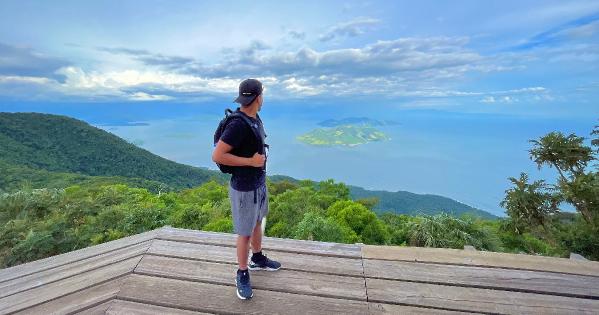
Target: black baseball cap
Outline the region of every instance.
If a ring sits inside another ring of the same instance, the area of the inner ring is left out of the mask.
[[[241,105],[245,106],[251,103],[256,97],[262,93],[263,89],[262,83],[256,79],[246,79],[240,83],[239,88],[239,96],[233,101],[241,104]]]

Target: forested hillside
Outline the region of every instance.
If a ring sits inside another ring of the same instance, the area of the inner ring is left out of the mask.
[[[427,214],[432,215],[444,212],[459,216],[463,214],[467,214],[481,218],[492,219],[497,217],[485,211],[480,210],[454,200],[446,197],[429,194],[417,194],[405,191],[399,191],[395,192],[366,190],[360,187],[353,186],[349,186],[352,198],[376,198],[380,201],[372,208],[379,214],[390,212],[390,213],[415,215],[420,214]]]
[[[221,174],[207,169],[189,166],[168,160],[127,142],[113,134],[94,127],[82,121],[64,116],[35,113],[0,113],[0,160],[15,166],[25,166],[29,168],[57,172],[64,172],[95,176],[117,176],[139,178],[164,183],[174,188],[193,187],[205,182],[214,176],[225,179]]]

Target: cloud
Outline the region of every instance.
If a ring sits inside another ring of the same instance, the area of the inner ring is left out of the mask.
[[[366,17],[359,17],[352,20],[345,22],[340,23],[329,28],[324,34],[320,35],[319,39],[324,42],[325,41],[329,41],[339,37],[354,37],[363,34],[367,31],[372,29],[376,25],[380,24],[381,21],[377,19]]]
[[[494,103],[496,102],[495,97],[491,96],[487,96],[482,99],[481,100],[482,103]]]
[[[129,98],[130,100],[137,101],[162,101],[174,99],[172,97],[165,95],[154,95],[143,92],[136,92],[132,94],[131,94]]]
[[[538,86],[536,87],[530,87],[515,89],[499,91],[483,92],[474,93],[471,95],[481,95],[485,96],[479,102],[489,104],[496,103],[511,103],[518,102],[522,100],[539,102],[537,101],[553,101],[554,99],[551,95],[549,90],[543,87]]]
[[[290,30],[286,33],[288,34],[290,38],[297,40],[302,40],[306,38],[306,36],[305,32],[302,32],[294,30]]]
[[[495,96],[488,96],[481,100],[481,102],[486,103],[511,103],[519,100],[511,96],[493,97]]]
[[[167,55],[153,53],[142,49],[133,49],[122,47],[96,47],[97,50],[112,54],[125,55],[130,57],[144,64],[154,66],[161,66],[167,68],[177,68],[190,65],[196,61],[193,58],[177,56],[165,56]]]
[[[394,40],[378,41],[361,47],[325,50],[318,51],[308,47],[301,48],[296,51],[279,51],[260,41],[253,41],[245,47],[223,50],[221,60],[208,64],[192,58],[163,55],[144,50],[121,47],[99,47],[95,49],[108,53],[128,56],[141,63],[142,67],[132,64],[125,69],[106,71],[114,67],[99,67],[95,70],[72,66],[63,67],[54,72],[65,79],[61,82],[45,82],[49,89],[70,96],[114,97],[128,99],[158,100],[161,95],[177,99],[194,97],[200,95],[229,95],[234,94],[240,81],[248,77],[264,78],[270,97],[279,99],[312,96],[339,96],[376,95],[386,97],[450,97],[471,95],[467,92],[454,91],[441,88],[447,82],[462,78],[469,72],[481,72],[504,71],[503,67],[465,47],[469,41],[467,37],[431,37],[427,38],[402,38]]]
[[[0,43],[0,75],[4,75],[24,77],[48,77],[60,80],[63,78],[54,72],[62,67],[69,65],[69,63],[64,60],[45,55],[28,47],[13,46],[6,44]]]
[[[304,47],[294,52],[284,51],[259,51],[250,47],[235,54],[228,54],[225,60],[214,65],[188,67],[179,69],[184,72],[213,77],[263,74],[278,76],[299,76],[342,75],[354,77],[361,77],[397,75],[401,74],[419,77],[423,74],[430,76],[451,77],[472,70],[477,71],[492,70],[490,65],[483,63],[484,57],[466,48],[467,38],[432,37],[434,38],[404,38],[386,41],[380,41],[358,48],[349,48],[318,51],[308,47]]]
[[[599,30],[599,13],[595,13],[595,14],[584,16],[552,28],[536,35],[527,40],[523,43],[511,48],[517,50],[524,50],[547,46],[553,46],[564,42],[565,41],[583,37],[590,37],[596,35]]]

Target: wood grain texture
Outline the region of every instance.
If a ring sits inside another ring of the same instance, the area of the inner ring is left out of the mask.
[[[6,281],[22,277],[22,276],[46,270],[87,258],[93,257],[107,252],[146,241],[154,238],[158,233],[160,229],[149,231],[115,240],[92,246],[69,252],[53,256],[14,266],[8,268],[0,269],[0,282]]]
[[[206,315],[212,313],[199,312],[193,311],[147,304],[129,301],[114,299],[111,303],[110,307],[106,312],[106,314],[111,315],[154,315],[158,314],[165,315]]]
[[[275,250],[288,252],[330,256],[341,257],[348,257],[361,258],[360,246],[352,244],[345,244],[313,241],[264,237],[262,248],[269,250]],[[234,247],[236,243],[236,234],[209,232],[166,227],[161,229],[157,237],[159,239],[208,244],[229,246]]]
[[[432,315],[436,314],[443,315],[461,315],[472,314],[474,313],[468,312],[450,311],[446,310],[429,308],[416,307],[400,305],[389,304],[379,303],[369,303],[369,314],[375,315],[392,314],[404,314],[427,315]]]
[[[160,301],[161,305],[167,307],[175,307],[204,312],[256,314],[327,314],[335,313],[344,314],[368,314],[367,303],[362,301],[338,299],[261,290],[254,290],[254,297],[250,300],[240,300],[236,295],[234,286],[228,286],[149,276],[133,274],[122,287],[116,298],[144,303],[147,302]]]
[[[26,290],[45,285],[58,280],[79,274],[126,259],[143,254],[148,248],[152,240],[131,246],[104,253],[100,255],[77,261],[54,268],[35,273],[0,283],[0,298]]]
[[[84,315],[82,314],[89,315],[104,315],[111,304],[113,300],[110,300],[90,308],[72,313],[73,314],[79,314]],[[58,314],[67,314],[65,313],[55,313]]]
[[[597,314],[599,307],[599,300],[595,300],[538,294],[495,290],[438,285],[366,278],[369,301],[373,302],[392,303],[420,306],[443,308],[453,310],[505,314]]]
[[[361,260],[353,258],[331,257],[318,255],[298,254],[278,251],[265,251],[263,252],[269,257],[282,263],[282,268],[291,270],[316,271],[323,273],[346,275],[362,276],[363,273]],[[200,259],[204,260],[237,264],[236,248],[213,245],[170,241],[156,239],[148,251],[149,254],[164,255],[186,258]]]
[[[328,297],[355,299],[366,301],[366,294],[363,277],[351,277],[295,271],[281,269],[275,272],[263,271],[250,271],[251,284],[253,288],[309,295],[316,295]],[[233,265],[175,258],[145,255],[133,272],[137,273],[188,280],[201,281],[218,284],[234,286],[237,266]]]
[[[546,293],[587,298],[591,297],[599,298],[599,280],[595,277],[548,272],[468,266],[463,266],[380,260],[363,259],[364,273],[366,277],[448,284],[492,288],[507,290],[518,290],[526,292]]]
[[[64,314],[76,312],[83,309],[82,313],[89,313],[93,311],[86,309],[92,305],[106,301],[104,304],[106,306],[116,295],[120,286],[125,280],[127,276],[123,276],[83,290],[57,298],[41,304],[17,312],[14,314]],[[102,308],[98,306],[97,308]]]
[[[556,272],[595,276],[599,276],[599,262],[591,261],[581,261],[562,258],[537,256],[520,254],[514,254],[479,251],[468,251],[456,249],[427,248],[411,247],[389,246],[380,246],[364,245],[362,248],[362,258],[405,261],[428,262],[450,264],[468,265],[498,267]]]
[[[36,305],[54,299],[85,289],[101,282],[110,280],[121,276],[131,272],[142,257],[138,256],[93,270],[83,274],[74,276],[50,283],[46,285],[17,293],[0,299],[0,313],[7,313],[19,311]]]

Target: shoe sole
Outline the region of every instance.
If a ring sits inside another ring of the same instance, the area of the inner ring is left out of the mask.
[[[276,271],[280,269],[280,267],[275,269],[276,268],[264,267],[266,268],[258,267],[254,267],[248,266],[249,271],[250,270],[257,271],[255,270],[270,271]]]

